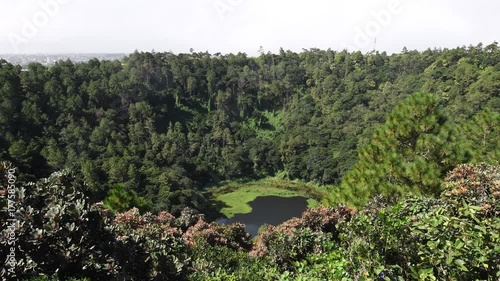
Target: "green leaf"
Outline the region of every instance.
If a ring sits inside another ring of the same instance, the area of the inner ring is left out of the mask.
[[[454,261],[457,266],[463,271],[467,271],[468,273],[468,269],[464,266],[465,262],[464,261],[460,259],[457,259]]]
[[[458,250],[464,247],[465,244],[461,241],[457,240],[455,243],[455,248]]]

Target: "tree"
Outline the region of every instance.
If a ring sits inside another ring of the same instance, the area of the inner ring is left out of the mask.
[[[116,184],[113,189],[109,190],[108,195],[104,201],[104,206],[118,213],[121,213],[129,210],[133,208],[138,208],[142,213],[150,209],[151,209],[151,203],[146,201],[145,199],[137,195],[136,191],[126,189],[124,184]]]
[[[471,162],[476,163],[484,162],[494,165],[499,165],[500,161],[500,113],[492,111],[487,108],[473,116],[473,118],[461,125],[460,144],[459,144],[461,148],[469,153],[471,157]]]
[[[352,169],[343,177],[339,192],[342,199],[348,203],[360,207],[372,197],[379,194],[388,197],[402,196],[408,193],[439,194],[441,180],[447,171],[465,158],[456,143],[456,136],[446,123],[446,119],[441,110],[440,100],[436,95],[418,93],[411,96],[405,101],[397,106],[390,115],[385,124],[376,130],[369,144],[359,151],[359,159]]]

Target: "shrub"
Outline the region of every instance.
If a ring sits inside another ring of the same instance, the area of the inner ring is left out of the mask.
[[[73,178],[68,171],[53,173],[49,178],[26,184],[18,182],[14,201],[10,203],[15,211],[15,224],[10,223],[8,212],[2,212],[2,230],[0,238],[0,258],[6,260],[9,253],[12,233],[15,237],[15,264],[4,264],[1,272],[10,277],[20,279],[53,277],[64,280],[70,278],[89,278],[93,280],[184,280],[190,272],[189,249],[182,241],[181,234],[172,215],[165,213],[140,215],[136,208],[115,217],[99,203],[90,206],[87,197],[81,192],[87,188]],[[8,176],[7,171],[11,166],[7,163],[1,163],[0,170],[4,182]]]
[[[195,246],[199,244],[203,245],[207,244],[211,246],[217,245],[239,250],[248,250],[251,246],[249,238],[249,234],[245,232],[245,226],[240,223],[234,223],[228,226],[216,223],[217,222],[208,223],[201,219],[192,227],[191,227],[183,234],[183,238],[186,244],[191,246]]]
[[[322,252],[322,246],[325,241],[338,239],[338,235],[337,224],[342,221],[350,220],[353,211],[345,207],[341,206],[336,209],[321,207],[306,210],[300,218],[294,218],[283,223],[277,227],[269,226],[260,232],[257,238],[251,253],[253,255],[270,259],[272,263],[284,269],[290,269],[293,262],[300,261],[310,254]]]
[[[449,173],[444,184],[444,191],[441,196],[446,200],[460,205],[464,200],[467,204],[480,207],[482,209],[477,213],[482,216],[497,217],[500,215],[500,166],[492,166],[484,163],[475,165],[466,164],[460,165],[455,169]]]
[[[346,270],[352,278],[377,278],[381,274],[392,280],[407,280],[411,279],[426,280],[497,280],[500,276],[500,220],[497,215],[498,205],[498,168],[482,164],[480,165],[461,165],[448,174],[441,199],[419,198],[408,198],[392,206],[380,208],[374,210],[366,209],[348,222],[341,225],[341,244],[344,249],[347,262]],[[368,204],[373,207],[379,204]]]
[[[174,224],[175,220],[173,216],[165,212],[155,215],[147,213],[141,216],[138,209],[134,208],[127,212],[117,215],[114,221],[116,227],[115,232],[117,236],[116,250],[117,260],[120,267],[120,271],[117,276],[122,280],[185,280],[190,271],[190,266],[189,253],[181,238],[181,233],[178,227]]]
[[[0,238],[0,259],[7,260],[9,236],[13,233],[15,237],[15,245],[9,245],[14,247],[16,263],[14,267],[14,272],[10,271],[7,264],[3,265],[2,271],[18,279],[26,279],[40,274],[55,275],[60,278],[75,277],[91,277],[97,279],[105,279],[116,273],[111,265],[114,261],[113,252],[113,234],[107,223],[107,218],[101,214],[99,210],[90,206],[86,197],[81,191],[87,189],[83,185],[75,181],[71,174],[66,171],[51,174],[49,178],[26,184],[21,182],[16,183],[15,199],[11,201],[14,218],[8,216],[9,212],[2,212],[2,230]],[[0,164],[0,172],[4,181],[8,178],[7,170],[16,168],[5,162]],[[16,223],[11,223],[9,219],[14,219]]]

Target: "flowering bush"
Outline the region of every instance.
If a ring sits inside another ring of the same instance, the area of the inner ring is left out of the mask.
[[[349,222],[342,225],[341,245],[344,250],[347,263],[346,269],[352,278],[362,280],[379,279],[381,274],[392,280],[497,280],[500,276],[500,220],[498,216],[498,177],[499,166],[479,165],[461,165],[449,173],[444,185],[444,190],[441,199],[419,198],[408,198],[394,205],[374,210],[364,210]]]
[[[249,239],[249,234],[245,232],[245,228],[243,224],[239,223],[234,223],[228,226],[216,223],[217,222],[208,223],[201,219],[194,225],[188,229],[183,235],[184,240],[187,245],[194,246],[201,243],[202,245],[207,244],[212,246],[216,245],[228,247],[232,249],[236,249],[240,250],[249,249],[251,246]]]
[[[175,225],[173,216],[166,213],[140,215],[136,208],[115,217],[99,203],[91,206],[82,190],[87,189],[67,171],[52,173],[49,178],[26,184],[17,181],[16,197],[11,202],[14,218],[7,212],[1,212],[2,230],[0,234],[0,258],[5,261],[10,253],[10,237],[14,236],[14,264],[3,263],[2,274],[13,279],[27,279],[40,275],[53,276],[63,280],[72,277],[87,277],[93,280],[159,280],[170,279],[181,280],[185,279],[190,269],[187,247],[183,243],[179,229]],[[7,175],[7,169],[11,167],[9,163],[0,163],[0,173],[4,182]],[[12,218],[15,223],[10,225]]]
[[[88,278],[92,280],[498,280],[500,276],[500,220],[498,216],[499,182],[499,166],[478,165],[460,165],[448,174],[441,199],[410,197],[393,204],[378,196],[359,213],[342,206],[335,208],[320,207],[305,211],[300,218],[293,218],[280,225],[263,227],[253,245],[242,224],[222,225],[206,222],[204,216],[185,208],[177,218],[166,212],[141,214],[136,208],[115,215],[101,203],[90,205],[84,193],[85,187],[65,171],[52,174],[49,178],[30,184],[18,183],[12,202],[2,202],[8,209],[2,215],[0,258],[7,260],[14,235],[15,267],[9,267],[9,262],[3,265],[3,274],[14,279],[28,279],[40,276],[53,279]],[[9,163],[0,163],[0,171],[4,184],[8,179],[7,170],[11,167]]]
[[[349,221],[354,211],[343,206],[336,208],[320,207],[306,210],[300,218],[294,218],[283,223],[278,226],[268,226],[259,233],[253,248],[251,254],[256,256],[268,258],[274,263],[285,268],[289,268],[293,262],[302,260],[308,255],[314,253],[320,253],[322,250],[322,246],[327,240],[338,240],[338,232],[336,225],[342,221]]]
[[[444,191],[442,195],[446,200],[460,204],[463,199],[470,205],[478,206],[482,209],[477,214],[493,217],[498,217],[500,214],[500,167],[483,164],[474,165],[464,164],[459,166],[449,173],[444,184]]]

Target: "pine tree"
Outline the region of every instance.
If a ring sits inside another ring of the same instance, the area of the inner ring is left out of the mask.
[[[462,161],[463,156],[455,141],[456,135],[446,122],[446,118],[440,110],[440,100],[436,95],[418,93],[410,96],[407,100],[396,107],[388,118],[385,124],[376,130],[369,144],[359,151],[359,159],[351,171],[344,176],[340,187],[342,200],[349,204],[361,206],[374,196],[379,194],[389,197],[403,196],[408,193],[439,194],[441,179],[455,164]]]
[[[470,154],[472,163],[478,163],[485,162],[494,165],[500,165],[500,113],[493,111],[487,108],[473,116],[473,118],[467,122],[461,127],[460,142],[460,146]]]

